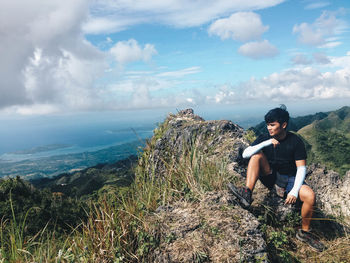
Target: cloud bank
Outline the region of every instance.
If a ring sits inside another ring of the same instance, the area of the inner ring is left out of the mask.
[[[55,0],[44,2],[38,0],[24,1],[15,0],[13,1],[1,1],[0,6],[0,52],[2,56],[0,63],[0,90],[2,95],[0,99],[0,108],[24,106],[26,113],[30,114],[30,108],[41,113],[57,111],[62,105],[77,108],[85,108],[90,107],[93,81],[103,72],[105,66],[105,59],[104,54],[85,40],[81,30],[81,25],[85,20],[89,10],[86,1],[80,0],[69,2],[62,4],[62,1]]]
[[[56,112],[64,110],[92,110],[105,108],[106,101],[114,95],[108,93],[108,88],[95,82],[110,68],[110,57],[120,66],[137,61],[148,62],[157,54],[156,46],[148,43],[139,43],[134,39],[118,42],[110,50],[101,51],[85,40],[85,34],[116,32],[141,23],[155,23],[168,25],[176,27],[189,27],[202,25],[222,16],[238,11],[256,10],[270,7],[279,4],[284,0],[233,1],[227,0],[210,1],[206,0],[199,2],[187,0],[175,1],[111,0],[89,1],[79,0],[66,2],[57,0],[45,1],[33,0],[23,1],[0,1],[0,52],[2,56],[0,63],[0,110],[16,111],[25,114],[40,114]],[[199,68],[193,67],[177,72],[163,72],[161,77],[172,77],[183,76],[197,72]]]
[[[256,99],[268,99],[274,101],[290,101],[302,99],[317,100],[321,99],[350,98],[350,68],[339,70],[333,73],[329,72],[324,73],[312,68],[308,67],[301,69],[292,69],[279,73],[274,73],[269,76],[259,80],[252,79],[243,85],[247,98]]]
[[[293,68],[271,74],[268,76],[260,79],[252,78],[248,81],[237,85],[220,87],[215,96],[207,97],[212,102],[216,101],[222,103],[236,103],[240,101],[268,101],[283,102],[305,100],[314,101],[326,99],[339,99],[350,98],[350,51],[346,56],[340,57],[325,57],[324,54],[314,54],[315,60],[322,58],[319,62],[326,63],[328,67],[339,68],[333,72],[328,71],[324,72],[311,67]]]

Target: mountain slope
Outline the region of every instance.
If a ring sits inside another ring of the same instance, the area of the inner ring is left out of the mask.
[[[316,162],[323,163],[327,166],[343,174],[350,169],[350,107],[344,107],[336,111],[330,112],[327,117],[321,120],[317,120],[310,124],[300,129],[298,132],[308,143],[311,146],[308,152],[309,154],[309,162]]]
[[[39,188],[48,188],[53,192],[60,192],[67,196],[76,197],[80,197],[86,195],[91,195],[95,191],[107,190],[107,188],[115,188],[128,186],[134,181],[134,174],[133,169],[137,162],[137,156],[132,155],[127,158],[111,164],[106,163],[97,165],[74,173],[65,173],[53,178],[44,178],[30,181],[33,185]]]

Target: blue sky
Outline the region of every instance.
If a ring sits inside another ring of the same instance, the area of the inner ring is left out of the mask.
[[[0,117],[73,114],[97,112],[118,112],[128,110],[164,109],[194,107],[202,110],[216,108],[250,108],[257,109],[283,103],[292,109],[301,112],[309,110],[318,111],[335,109],[350,102],[350,1],[268,0],[245,1],[241,0],[192,1],[186,0],[90,0],[65,1],[53,0],[44,2],[37,0],[21,1],[15,0],[0,2],[0,52],[2,56],[0,63]]]

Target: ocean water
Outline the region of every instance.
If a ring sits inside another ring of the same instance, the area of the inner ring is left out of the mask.
[[[76,116],[47,118],[47,117],[28,119],[6,120],[5,125],[3,120],[2,130],[0,128],[0,161],[13,161],[15,162],[30,159],[34,159],[59,155],[86,152],[91,152],[133,141],[139,140],[143,140],[152,136],[154,129],[163,116],[152,118],[146,118],[139,120],[135,117],[125,118],[121,118],[117,116],[106,116],[105,114],[100,116]]]
[[[50,149],[53,144],[46,144],[36,147],[19,151],[2,153],[0,156],[0,161],[15,162],[31,159],[36,159],[49,157],[56,156],[61,156],[65,155],[86,152],[93,152],[101,150],[107,148],[124,144],[130,142],[138,140],[144,140],[151,137],[153,133],[153,129],[147,130],[136,130],[128,132],[126,131],[115,132],[118,134],[110,135],[108,130],[105,132],[109,135],[104,135],[103,131],[99,135],[82,133],[82,137],[91,139],[87,141],[81,139],[79,143],[71,144],[72,145],[64,144],[59,145],[54,149]],[[61,141],[56,141],[56,143],[66,143],[71,141],[71,137],[66,140],[65,141],[62,137]],[[103,140],[97,140],[95,145],[93,145],[93,140],[95,136],[99,137],[100,139],[103,138]],[[48,150],[44,150],[47,146]],[[138,134],[135,135],[134,131]],[[75,142],[79,142],[76,139]]]

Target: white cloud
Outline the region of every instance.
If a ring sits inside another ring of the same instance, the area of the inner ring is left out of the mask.
[[[264,102],[268,101],[273,102],[282,103],[290,101],[315,101],[333,99],[350,99],[350,51],[345,56],[339,57],[328,57],[322,53],[315,53],[314,56],[315,61],[321,64],[327,64],[327,68],[333,67],[338,69],[333,72],[329,71],[323,72],[317,69],[310,67],[301,67],[288,69],[281,72],[277,72],[265,77],[258,79],[252,77],[249,81],[243,82],[237,85],[226,85],[215,87],[216,91],[214,95],[206,96],[206,102],[225,104],[234,104],[238,102],[246,102],[251,100],[259,102]]]
[[[130,26],[142,23],[159,23],[176,27],[189,27],[202,25],[220,17],[226,16],[235,12],[257,10],[275,6],[285,1],[283,0],[257,0],[253,1],[237,0],[219,0],[215,1],[209,0],[198,1],[186,0],[181,0],[177,1],[171,0],[152,0],[148,1],[140,0],[101,0],[92,2],[90,18],[84,27],[86,33],[92,33],[96,34],[101,33],[116,32],[124,29]]]
[[[313,62],[304,55],[302,54],[298,54],[296,55],[292,58],[292,60],[293,64],[298,65],[308,65],[312,63]]]
[[[319,29],[314,29],[310,24],[306,23],[303,23],[299,25],[295,25],[293,28],[293,33],[299,34],[299,38],[298,38],[301,43],[311,45],[319,45],[324,43],[323,32]]]
[[[229,18],[219,19],[212,23],[207,31],[211,35],[217,35],[223,40],[231,38],[238,41],[245,42],[254,40],[258,40],[264,32],[268,30],[269,27],[262,24],[260,17],[258,14],[251,12],[239,12],[231,15]]]
[[[72,109],[87,109],[95,103],[95,99],[93,87],[95,79],[102,74],[104,67],[104,61],[99,59],[80,57],[76,54],[70,51],[62,50],[62,54],[60,57],[54,56],[45,56],[41,59],[28,64],[24,72],[25,80],[25,87],[29,98],[36,103],[48,103],[59,104]]]
[[[129,71],[125,72],[125,75],[130,76],[137,76],[150,75],[156,73],[153,71]]]
[[[148,62],[152,57],[152,56],[157,54],[157,52],[154,46],[155,45],[147,44],[143,47],[145,48],[140,47],[140,46],[136,40],[132,39],[131,39],[127,41],[121,41],[115,44],[110,50],[110,52],[114,57],[117,62],[121,64],[124,64],[137,61],[141,61]]]
[[[108,86],[103,95],[102,93],[100,97],[107,96],[104,100],[104,107],[107,109],[119,110],[120,109],[141,109],[152,108],[169,107],[192,106],[198,103],[198,96],[195,96],[192,90],[184,91],[175,88],[181,83],[178,81],[148,76],[149,77],[141,77],[137,79],[129,79],[117,82]]]
[[[338,41],[334,42],[328,42],[322,45],[318,46],[320,48],[333,48],[338,46],[342,44],[342,42]]]
[[[293,33],[298,35],[298,39],[301,43],[313,46],[318,46],[323,48],[332,47],[341,44],[340,42],[335,42],[331,40],[328,40],[329,41],[334,43],[326,43],[327,41],[326,37],[331,37],[335,35],[339,35],[343,33],[347,26],[344,22],[336,17],[338,14],[342,14],[343,11],[336,12],[332,12],[324,11],[319,18],[316,19],[314,23],[311,24],[307,23],[303,23],[294,25],[293,29]]]
[[[342,98],[350,98],[350,69],[343,69],[333,72],[327,72],[323,73],[313,68],[307,67],[308,68],[296,69],[290,69],[279,73],[275,73],[261,79],[260,80],[252,79],[248,82],[244,83],[241,87],[245,90],[244,94],[247,98],[260,100],[285,101],[290,101],[303,99],[310,100]]]
[[[313,2],[309,4],[306,7],[305,5],[305,9],[316,9],[325,7],[330,5],[330,3],[329,2],[325,2],[322,1],[318,2]]]
[[[91,17],[87,21],[87,22],[83,24],[82,28],[85,33],[92,34],[109,33],[114,32],[118,32],[126,29],[130,26],[140,23],[142,23],[142,20],[137,20],[139,19],[125,17],[122,19],[114,19],[116,18],[105,16],[107,17]]]
[[[80,0],[70,3],[54,0],[44,4],[38,0],[31,0],[24,3],[18,1],[0,2],[0,52],[2,56],[0,62],[0,108],[2,112],[24,114],[49,114],[62,112],[79,111],[126,109],[148,107],[177,106],[181,104],[192,105],[197,101],[191,92],[179,92],[177,88],[180,80],[168,80],[170,76],[179,78],[188,74],[195,74],[201,70],[197,67],[191,67],[175,72],[169,72],[162,77],[151,77],[160,72],[127,72],[122,75],[113,68],[109,68],[107,61],[112,56],[119,63],[123,64],[135,61],[149,61],[157,52],[154,46],[150,44],[141,45],[132,39],[128,41],[118,42],[109,50],[105,52],[100,51],[85,40],[81,28],[88,15],[88,8],[86,1]],[[109,85],[95,81],[104,74],[114,77],[119,73],[116,83]],[[16,17],[8,9],[19,9]],[[113,43],[112,39],[106,36],[106,43]]]
[[[270,44],[268,40],[262,40],[264,41],[256,42],[250,42],[243,45],[238,49],[238,53],[245,56],[249,57],[253,59],[260,59],[277,56],[279,52],[277,48],[271,44]]]
[[[291,59],[292,63],[295,65],[303,66],[312,64],[316,63],[317,64],[331,66],[331,61],[329,57],[325,54],[321,52],[317,52],[312,54],[312,58],[307,57],[305,54],[298,53],[293,57]]]
[[[350,70],[350,52],[347,52],[346,56],[336,57],[329,57],[330,62],[329,66],[335,67],[338,68],[343,68],[349,70]]]
[[[172,77],[176,78],[183,77],[187,75],[195,74],[201,72],[201,68],[196,66],[197,67],[192,67],[183,69],[176,71],[170,71],[157,74],[158,77]]]
[[[93,99],[92,92],[94,81],[103,71],[106,65],[103,53],[86,41],[81,32],[81,26],[88,14],[88,6],[86,1],[78,0],[67,3],[56,0],[44,3],[38,0],[22,1],[0,1],[0,22],[2,29],[0,33],[0,52],[1,56],[0,65],[0,108],[16,108],[16,111],[28,114],[35,113],[51,112],[56,109],[84,109]]]
[[[32,105],[27,105],[17,106],[13,106],[8,109],[9,110],[12,112],[14,112],[21,115],[42,115],[53,114],[61,111],[62,109],[61,110],[58,106],[50,104],[36,104]]]
[[[239,101],[240,97],[236,95],[236,92],[234,91],[234,87],[228,84],[223,84],[225,85],[221,85],[218,87],[218,91],[212,96],[206,96],[206,100],[208,103],[227,104],[233,104]]]
[[[319,53],[315,53],[314,52],[313,57],[316,63],[321,64],[328,64],[330,63],[330,59],[323,53],[317,52]]]

